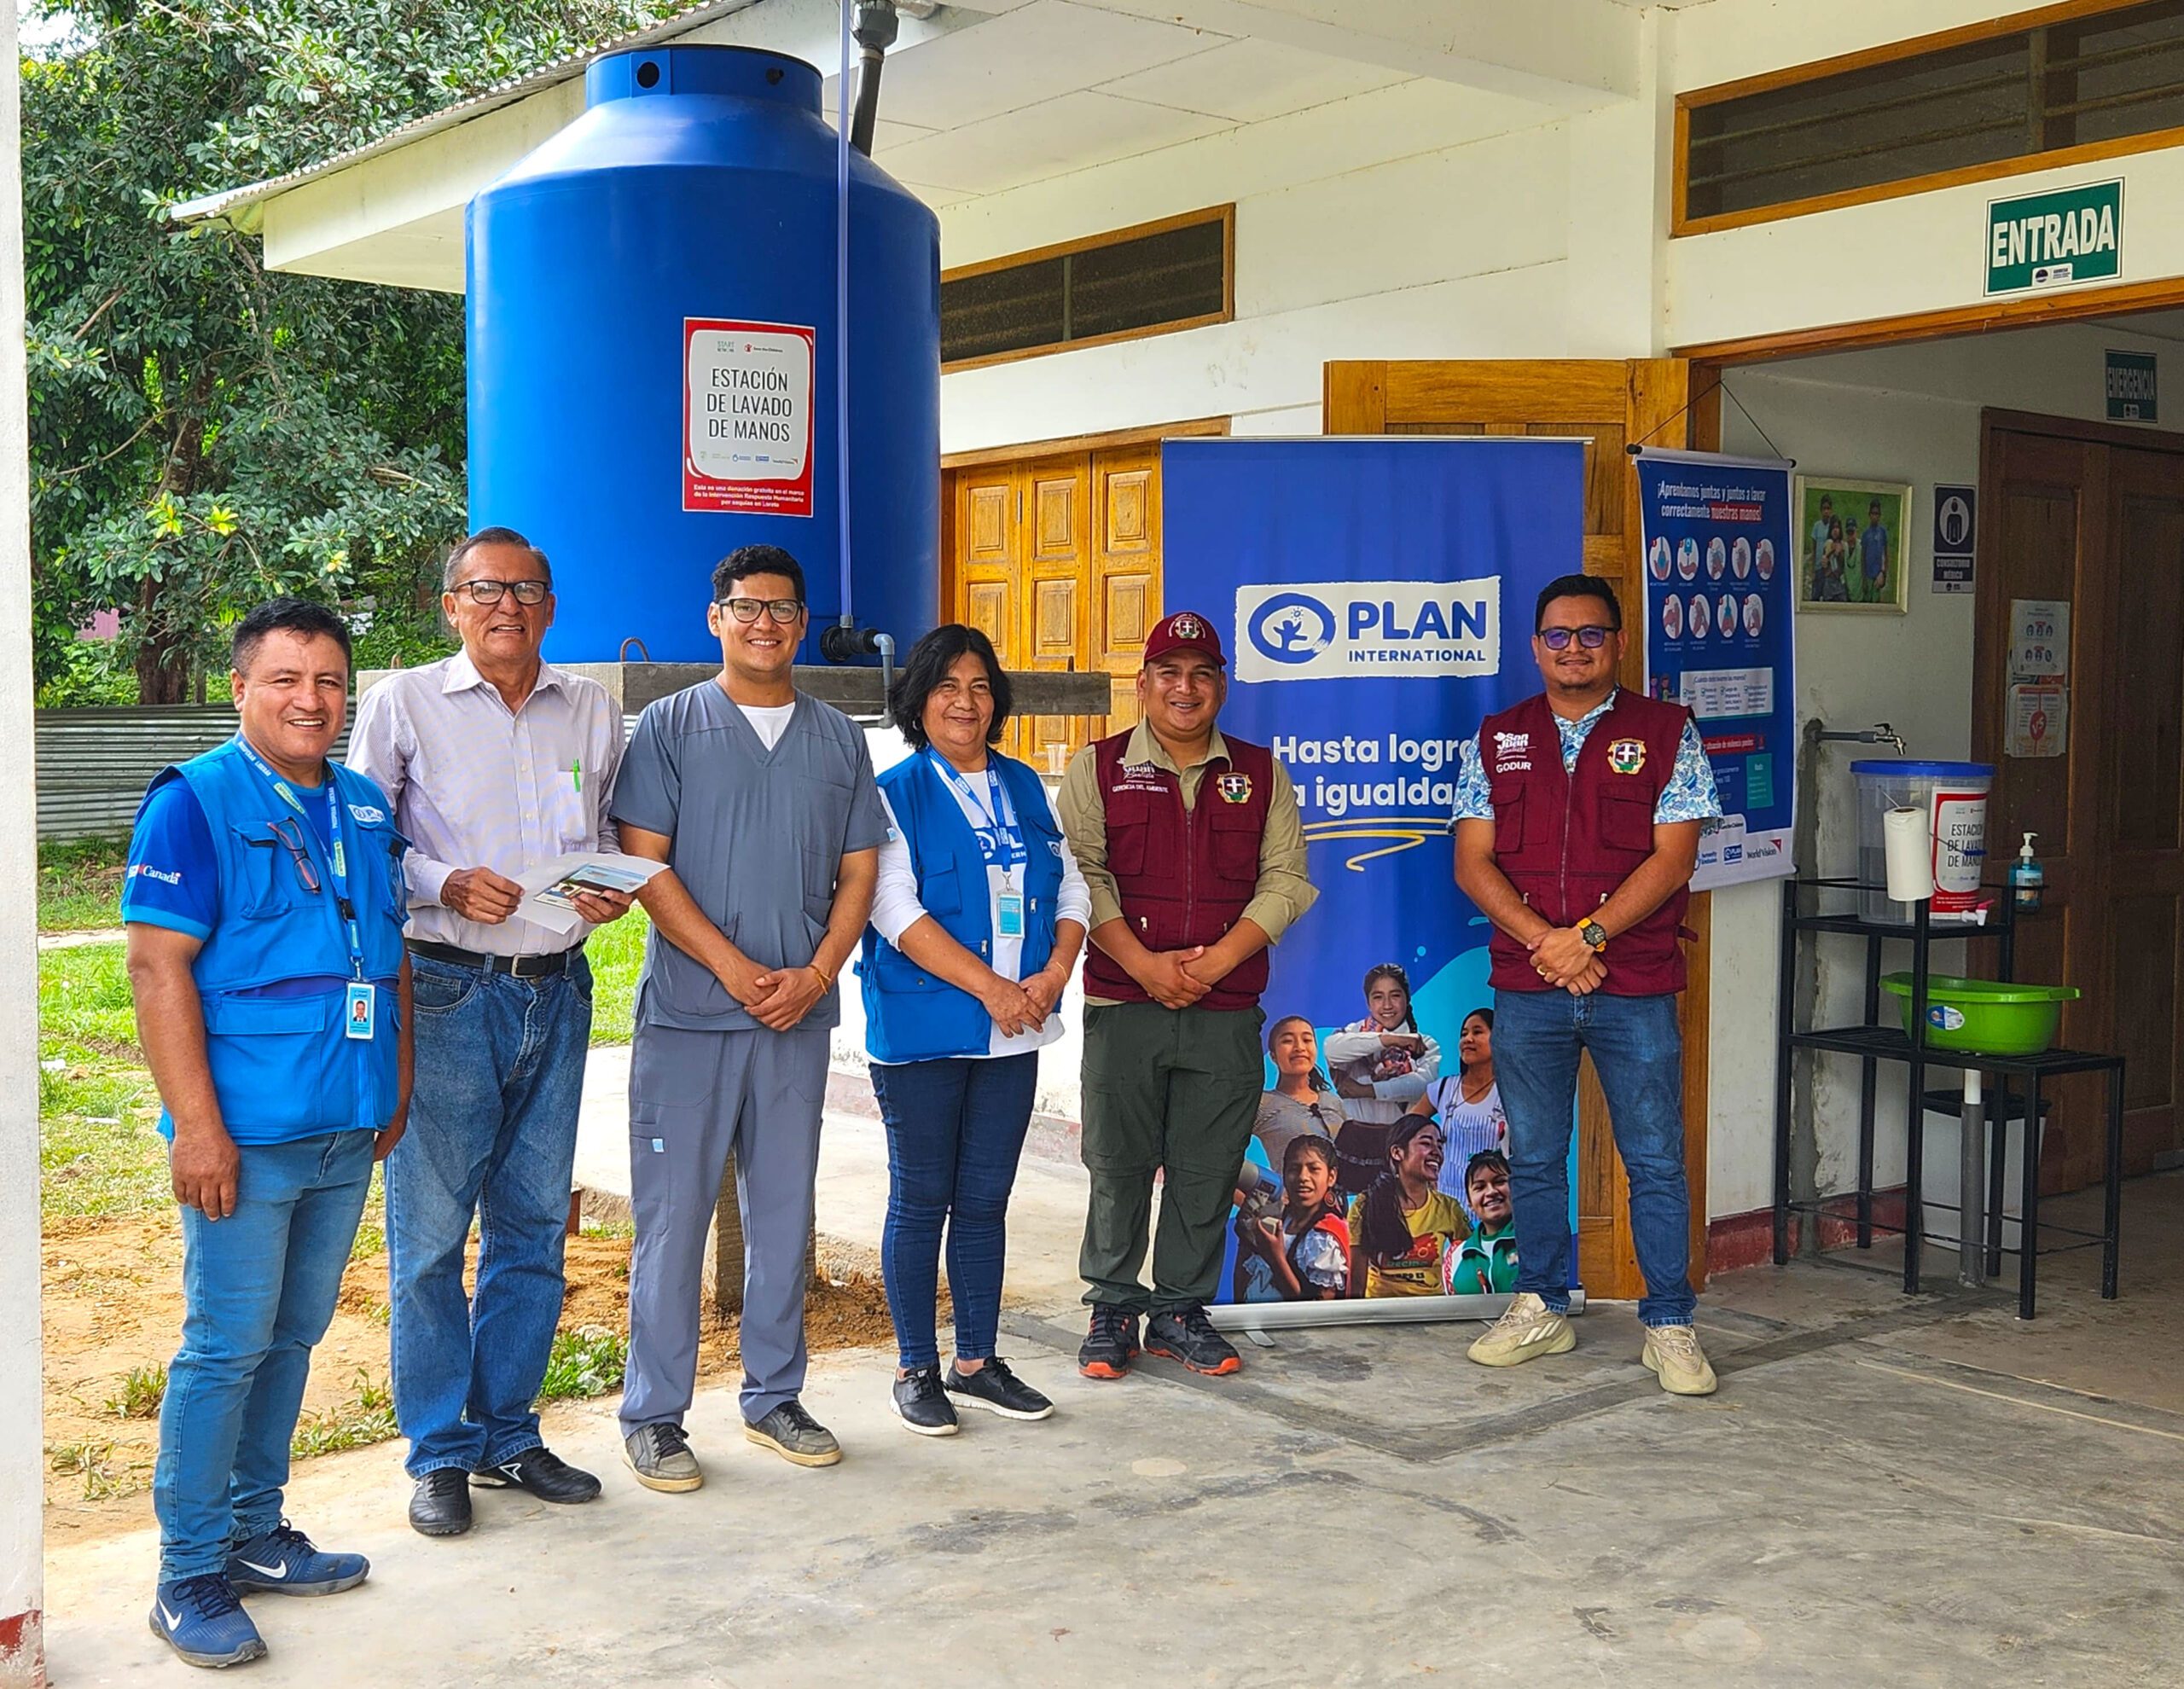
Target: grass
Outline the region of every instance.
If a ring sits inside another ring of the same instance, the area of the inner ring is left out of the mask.
[[[119,838],[41,844],[38,848],[38,920],[41,932],[57,932],[112,927],[118,926],[121,872],[125,858],[126,841]]]
[[[621,1387],[628,1354],[626,1341],[621,1335],[595,1326],[557,1332],[537,1401],[594,1398]]]
[[[585,949],[594,975],[594,1007],[590,1042],[593,1046],[625,1044],[631,1041],[637,980],[650,924],[642,908],[635,908],[626,916],[595,932]]]
[[[150,1463],[139,1461],[117,1470],[113,1463],[115,1447],[111,1442],[85,1442],[63,1445],[51,1451],[51,1470],[64,1476],[79,1476],[82,1480],[82,1495],[85,1500],[98,1501],[134,1493],[149,1485]]]
[[[155,1362],[131,1368],[125,1377],[120,1390],[107,1402],[107,1408],[119,1417],[132,1419],[153,1419],[159,1415],[168,1383],[167,1368],[163,1363]]]
[[[362,1367],[357,1370],[355,1396],[338,1408],[314,1413],[299,1419],[292,1439],[292,1457],[305,1459],[362,1447],[391,1439],[398,1433],[390,1386],[385,1380],[375,1380]]]
[[[122,944],[118,943],[44,952],[39,955],[41,1207],[46,1218],[117,1216],[164,1205],[172,1199],[166,1145],[157,1134],[158,1097],[136,1043]]]

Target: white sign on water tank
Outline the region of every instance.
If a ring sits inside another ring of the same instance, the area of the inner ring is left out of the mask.
[[[733,511],[809,517],[812,513],[812,397],[816,334],[812,327],[722,319],[685,318],[683,509],[692,511]]]

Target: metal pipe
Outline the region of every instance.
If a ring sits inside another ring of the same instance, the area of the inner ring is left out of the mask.
[[[897,38],[899,26],[897,0],[854,0],[855,24],[852,34],[860,49],[850,130],[850,144],[868,158],[871,153],[885,54]]]

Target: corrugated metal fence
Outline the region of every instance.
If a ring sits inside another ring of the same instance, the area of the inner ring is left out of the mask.
[[[231,704],[38,711],[35,715],[38,835],[44,841],[126,835],[146,786],[158,769],[215,747],[235,734],[237,717]],[[346,751],[346,729],[333,753],[338,757]]]
[[[38,831],[41,841],[126,836],[146,786],[160,769],[216,747],[235,734],[237,717],[231,704],[38,711],[35,718]],[[346,726],[332,751],[337,759],[346,754]],[[624,734],[634,728],[635,717],[624,717]]]

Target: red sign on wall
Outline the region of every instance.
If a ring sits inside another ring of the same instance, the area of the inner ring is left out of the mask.
[[[809,517],[812,513],[813,396],[816,333],[812,327],[718,319],[686,318],[682,508],[687,511],[733,511]]]

